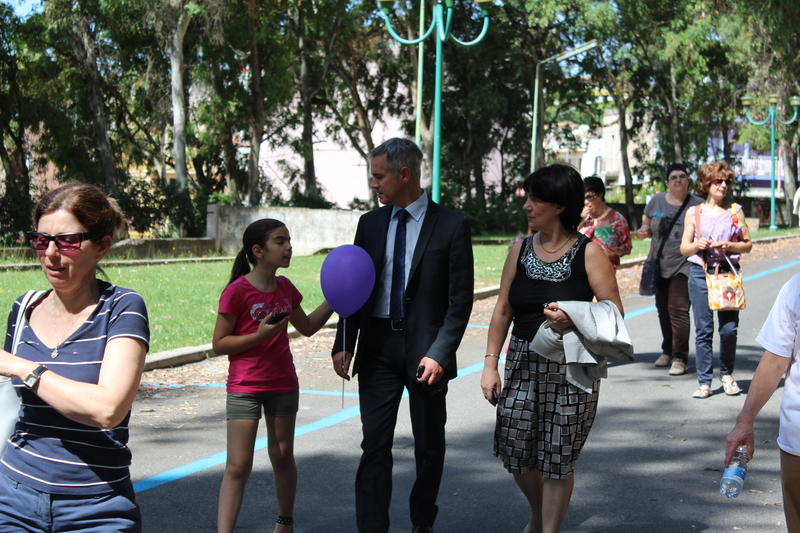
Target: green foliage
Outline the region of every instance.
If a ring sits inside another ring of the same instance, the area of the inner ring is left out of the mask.
[[[6,193],[0,199],[0,246],[11,246],[16,245],[25,232],[31,229],[31,214],[33,206],[30,195],[20,191],[15,188],[7,188]]]
[[[265,143],[309,157],[312,144],[324,135],[357,150],[363,158],[377,144],[378,124],[400,120],[409,134],[415,112],[417,46],[399,45],[387,35],[375,1],[135,0],[47,0],[43,12],[19,21],[8,3],[0,3],[0,117],[2,174],[7,192],[0,202],[3,231],[10,235],[25,225],[31,195],[37,196],[41,175],[53,169],[59,181],[78,180],[121,191],[119,196],[136,229],[169,228],[167,220],[186,234],[203,235],[205,202],[275,204],[327,208],[331,205],[303,169],[279,165],[278,176],[267,176],[248,159],[244,147]],[[481,233],[516,226],[516,213],[507,200],[530,167],[531,108],[536,65],[596,37],[601,47],[570,59],[541,64],[541,122],[537,145],[547,136],[565,147],[578,148],[572,125],[585,124],[597,129],[607,108],[630,112],[624,137],[641,145],[634,174],[659,184],[664,165],[678,159],[694,170],[711,157],[735,161],[732,142],[747,142],[760,153],[768,150],[769,128],[744,124],[738,99],[745,91],[756,94],[755,117],[764,117],[766,93],[777,92],[783,101],[798,91],[800,35],[796,30],[800,4],[786,0],[709,2],[694,0],[647,0],[609,3],[592,0],[510,0],[493,3],[489,33],[477,46],[465,47],[449,40],[443,44],[442,185],[449,203],[466,214]],[[194,163],[195,177],[187,182],[192,192],[161,185],[174,168],[169,43],[179,14],[191,16],[183,41],[184,106],[187,112],[187,160]],[[431,152],[435,48],[430,38],[425,45],[422,103],[424,150]],[[454,0],[452,36],[469,41],[479,34],[483,18],[474,0]],[[421,2],[396,2],[393,27],[408,38],[416,38]],[[798,153],[800,131],[797,124],[777,127],[783,153]],[[102,162],[112,152],[119,182],[110,184]],[[630,204],[648,192],[648,187],[628,188],[625,199]],[[99,100],[93,98],[87,80],[90,70],[98,74]],[[490,159],[500,160],[499,183],[493,183],[488,172]],[[107,132],[94,129],[98,112],[106,117]],[[289,200],[280,197],[275,180],[289,185]],[[375,207],[374,197],[352,206]],[[777,110],[783,120],[791,117],[783,104]],[[787,191],[791,197],[794,180],[788,180]],[[111,148],[100,147],[104,135]],[[155,175],[151,182],[135,176]],[[797,172],[795,159],[788,172]]]
[[[241,206],[242,204],[240,199],[231,195],[220,192],[214,192],[208,196],[208,204],[212,204],[228,206]]]

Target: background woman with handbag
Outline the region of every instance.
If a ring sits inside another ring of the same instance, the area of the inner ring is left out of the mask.
[[[682,254],[688,257],[691,264],[689,286],[691,302],[694,307],[696,351],[696,366],[699,388],[692,396],[703,400],[711,395],[711,384],[713,377],[713,345],[714,321],[713,312],[709,307],[706,273],[712,273],[718,268],[721,273],[731,272],[731,264],[738,271],[740,254],[750,252],[752,248],[749,232],[741,206],[727,203],[726,197],[731,188],[735,175],[730,166],[723,160],[702,165],[698,177],[698,194],[707,196],[704,203],[687,211],[680,249]],[[725,394],[730,395],[739,394],[740,390],[732,375],[734,369],[739,317],[739,311],[718,311],[720,376]],[[697,228],[696,220],[700,221]]]
[[[141,532],[141,514],[135,500],[129,472],[131,453],[127,446],[131,405],[137,392],[149,342],[147,311],[140,295],[96,278],[98,263],[110,249],[114,234],[125,221],[117,204],[92,185],[72,183],[46,193],[34,209],[34,232],[28,232],[29,243],[37,252],[44,276],[53,289],[43,292],[23,309],[19,298],[11,309],[4,350],[0,350],[0,375],[11,377],[22,399],[19,419],[0,460],[0,531],[86,531]],[[12,346],[19,312],[27,313],[18,346]]]
[[[671,163],[666,170],[667,192],[655,194],[646,205],[641,227],[638,231],[639,238],[653,236],[647,262],[658,261],[659,275],[655,300],[662,337],[662,354],[655,362],[656,367],[670,367],[669,375],[678,376],[685,373],[688,362],[690,327],[690,301],[688,289],[689,263],[680,251],[680,244],[683,233],[684,212],[691,207],[703,203],[702,198],[689,193],[690,179],[687,170],[681,163]]]

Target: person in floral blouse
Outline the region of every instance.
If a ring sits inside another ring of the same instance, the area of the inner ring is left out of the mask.
[[[616,271],[620,264],[620,257],[630,254],[632,247],[630,231],[627,221],[620,213],[606,205],[604,200],[605,192],[605,186],[602,180],[596,176],[584,177],[584,208],[582,214],[583,219],[577,230],[582,233],[601,246]]]

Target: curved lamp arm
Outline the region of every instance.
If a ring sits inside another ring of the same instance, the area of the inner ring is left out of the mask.
[[[426,33],[417,39],[409,40],[402,37],[393,29],[390,19],[386,14],[382,13],[380,14],[384,19],[386,28],[391,36],[393,38],[402,44],[407,45],[415,45],[420,43],[430,36],[436,26],[436,19],[432,20],[431,24]]]
[[[445,43],[450,36],[451,27],[453,19],[453,11],[452,2],[449,2],[446,7],[443,7],[441,3],[437,4],[434,9],[434,17],[438,31],[438,38]]]
[[[792,118],[787,121],[784,121],[779,118],[776,113],[776,120],[780,123],[787,126],[791,124],[797,119],[798,115],[798,107],[794,105],[794,113],[792,117]]]
[[[481,32],[478,37],[471,41],[467,42],[462,41],[458,39],[454,36],[451,36],[454,41],[461,45],[466,46],[472,46],[480,42],[484,38],[488,31],[489,27],[489,16],[485,15]]]
[[[746,117],[751,124],[758,126],[767,124],[771,121],[772,117],[772,111],[770,110],[767,117],[762,121],[756,121],[751,117],[749,112],[749,108],[746,107],[745,110]]]

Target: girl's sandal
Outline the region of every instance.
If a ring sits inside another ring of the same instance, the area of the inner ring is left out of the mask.
[[[707,399],[712,395],[710,386],[706,385],[701,385],[699,389],[694,392],[692,396],[693,398],[702,399]]]
[[[723,388],[726,395],[732,396],[740,394],[741,390],[735,380],[734,381],[731,375],[731,380],[727,381],[721,378],[720,377],[722,384]]]

